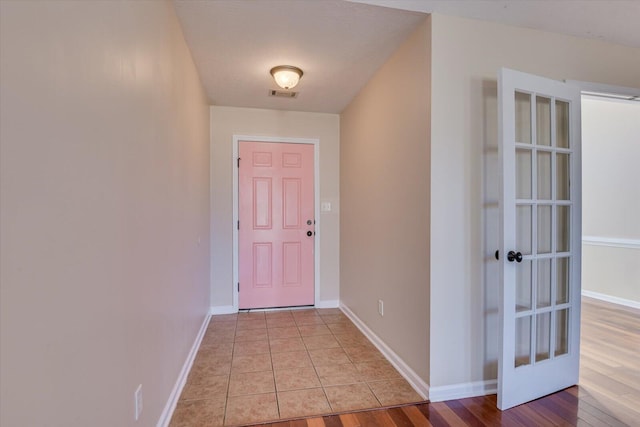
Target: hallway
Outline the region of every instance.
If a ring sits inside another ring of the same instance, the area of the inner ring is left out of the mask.
[[[247,312],[212,317],[172,420],[171,426],[231,426],[384,407],[424,401],[383,356],[339,309],[305,309],[263,312]]]

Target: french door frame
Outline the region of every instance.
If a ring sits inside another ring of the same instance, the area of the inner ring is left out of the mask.
[[[315,228],[314,251],[314,306],[317,306],[320,299],[320,246],[321,232],[319,186],[320,179],[319,168],[319,139],[264,136],[246,135],[237,135],[233,134],[233,152],[232,156],[233,168],[233,221],[231,225],[233,234],[233,283],[232,281],[233,309],[236,313],[239,309],[239,297],[238,293],[239,273],[239,231],[237,226],[239,219],[239,170],[238,166],[239,150],[239,145],[240,141],[255,142],[280,143],[295,144],[308,144],[314,146],[314,204]]]

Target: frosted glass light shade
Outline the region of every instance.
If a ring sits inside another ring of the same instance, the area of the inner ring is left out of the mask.
[[[272,68],[270,72],[274,79],[277,85],[284,89],[291,89],[297,85],[299,81],[303,74],[302,70],[298,68],[293,66],[284,65]]]

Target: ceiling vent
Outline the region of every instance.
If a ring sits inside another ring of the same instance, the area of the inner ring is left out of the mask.
[[[273,89],[269,90],[269,96],[273,97],[290,98],[297,98],[298,94],[298,92],[289,91],[277,90],[271,90]]]

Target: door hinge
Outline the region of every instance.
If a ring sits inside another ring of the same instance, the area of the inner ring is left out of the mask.
[[[239,219],[237,222],[237,228],[239,231]]]
[[[239,169],[239,166],[241,158],[239,156],[237,159],[237,166]]]
[[[237,285],[237,289],[239,293],[240,291],[240,285],[238,281]]]

